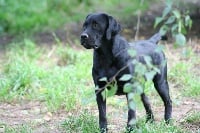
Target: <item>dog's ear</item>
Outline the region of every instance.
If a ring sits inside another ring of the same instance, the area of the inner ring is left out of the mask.
[[[108,25],[106,33],[106,37],[109,41],[112,37],[113,36],[117,34],[121,31],[121,27],[119,23],[111,16],[108,16],[107,14],[108,21]]]
[[[86,17],[86,19],[93,14],[89,13]]]

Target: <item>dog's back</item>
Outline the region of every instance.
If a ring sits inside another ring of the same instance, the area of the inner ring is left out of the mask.
[[[152,37],[147,40],[143,40],[137,41],[130,43],[129,43],[132,49],[136,51],[136,57],[140,57],[147,56],[151,57],[154,65],[159,65],[161,64],[164,59],[165,61],[164,53],[163,53],[161,48],[157,44],[161,39],[162,41],[162,37],[160,33],[157,33],[152,36]]]

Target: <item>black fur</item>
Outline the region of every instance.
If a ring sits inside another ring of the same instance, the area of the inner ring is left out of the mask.
[[[87,16],[85,21],[83,25],[83,31],[81,35],[81,44],[87,49],[94,49],[92,74],[95,86],[99,88],[104,88],[107,82],[103,81],[98,80],[105,77],[109,80],[113,78],[115,74],[117,83],[118,86],[117,95],[125,94],[127,97],[127,94],[123,92],[123,87],[126,82],[119,81],[119,78],[124,74],[134,74],[134,65],[128,65],[128,62],[132,60],[132,57],[128,54],[128,49],[133,48],[137,53],[136,58],[142,62],[141,57],[148,55],[152,58],[153,65],[157,65],[160,70],[160,73],[157,73],[153,79],[154,86],[161,97],[164,103],[165,109],[165,115],[164,117],[167,122],[171,117],[172,107],[172,103],[169,94],[169,89],[167,79],[167,64],[163,65],[162,63],[165,59],[164,53],[161,51],[156,51],[158,42],[163,37],[158,33],[154,35],[154,36],[147,40],[143,40],[133,43],[129,43],[119,34],[121,30],[120,24],[116,21],[113,17],[103,13],[99,13],[95,14],[91,14]],[[101,131],[107,130],[106,107],[106,100],[104,100],[101,94],[101,90],[96,90],[96,99],[98,107],[99,113],[99,124]],[[141,95],[141,99],[144,105],[146,112],[147,116],[147,120],[153,120],[153,115],[150,104],[146,95],[143,92]],[[132,125],[130,123],[131,120],[135,120],[136,115],[135,114],[135,110],[129,109],[128,114],[128,118],[127,127],[135,127]],[[121,71],[126,65],[127,67]]]

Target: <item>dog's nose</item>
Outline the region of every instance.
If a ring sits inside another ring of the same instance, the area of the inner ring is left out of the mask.
[[[83,33],[81,35],[81,39],[88,39],[89,36],[87,35],[89,34]]]

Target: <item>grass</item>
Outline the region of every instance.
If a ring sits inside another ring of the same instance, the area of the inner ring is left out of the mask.
[[[194,112],[189,113],[184,120],[185,122],[192,123],[198,123],[199,122],[200,124],[200,112],[192,111]]]
[[[92,79],[91,77],[92,55],[91,51],[84,51],[77,47],[73,48],[67,45],[64,45],[57,40],[57,44],[50,46],[39,46],[29,39],[25,39],[19,42],[10,44],[6,47],[5,54],[0,56],[0,61],[2,65],[0,67],[0,102],[17,102],[31,100],[35,100],[46,103],[48,111],[55,112],[61,109],[71,113],[61,124],[60,122],[61,130],[65,132],[81,132],[86,133],[98,132],[98,119],[96,115],[86,110],[82,111],[84,106],[93,106],[95,99]],[[4,34],[15,35],[27,35],[38,32],[50,31],[63,27],[66,23],[82,21],[88,13],[92,12],[101,11],[110,13],[118,19],[116,20],[125,20],[130,19],[130,16],[136,15],[138,10],[146,10],[153,0],[140,4],[141,0],[134,1],[134,5],[131,0],[118,1],[114,0],[93,1],[63,0],[36,0],[32,1],[26,0],[0,0],[0,35]],[[198,98],[200,94],[199,88],[200,84],[199,71],[197,67],[200,60],[189,48],[184,54],[183,59],[176,63],[170,68],[169,75],[170,82],[181,92],[181,96],[193,97]],[[177,133],[181,132],[185,133],[189,132],[182,126],[173,121],[169,126],[162,122],[150,124],[150,123],[145,124],[144,120],[140,119],[137,123],[138,126],[134,133],[142,132],[143,133],[147,133],[151,132],[158,133],[162,132],[166,133],[170,132]],[[26,133],[33,132],[36,127],[32,127],[32,125],[26,124],[14,126],[10,126],[7,124],[0,124],[0,133],[3,129],[7,133],[22,132]],[[184,120],[184,123],[191,124],[199,123],[199,112],[193,112],[195,113],[188,114]],[[126,106],[126,102],[115,101],[110,97],[108,104],[122,107]],[[152,88],[152,84],[146,84],[146,88]],[[152,90],[148,89],[146,91],[152,95]],[[137,97],[135,101],[139,101],[140,97]]]
[[[4,58],[4,64],[1,69],[0,92],[0,97],[1,101],[10,101],[26,99],[34,99],[38,100],[45,101],[50,109],[55,110],[60,108],[73,109],[77,104],[81,104],[81,99],[78,95],[84,95],[86,90],[90,89],[92,92],[92,86],[86,86],[86,84],[90,84],[88,79],[91,79],[90,72],[91,60],[91,52],[85,52],[78,50],[74,50],[67,46],[59,45],[52,47],[53,51],[52,55],[47,55],[49,54],[48,50],[44,50],[47,48],[42,48],[36,47],[35,43],[29,40],[25,40],[20,44],[13,44],[7,49],[6,54]]]
[[[20,125],[16,127],[7,126],[3,127],[6,129],[4,129],[4,133],[18,133],[16,132],[23,133],[32,133],[33,131],[33,129],[28,125]]]
[[[141,120],[143,119],[139,120],[137,124],[138,128],[131,132],[132,133],[162,133],[160,132],[165,133],[170,133],[168,132],[175,133],[186,133],[188,132],[182,129],[182,128],[175,124],[177,123],[173,122],[168,125],[167,126],[165,122],[153,123],[145,123],[145,120]]]
[[[169,78],[177,88],[180,88],[180,90],[182,93],[182,95],[192,97],[199,97],[200,95],[199,87],[200,85],[200,79],[197,66],[200,60],[199,59],[197,55],[196,57],[194,53],[190,53],[192,54],[188,56],[190,57],[185,58],[182,55],[183,59],[174,65],[171,69],[169,73]]]
[[[54,30],[63,27],[65,23],[74,22],[78,22],[83,20],[88,13],[95,12],[107,12],[120,17],[122,20],[129,19],[130,15],[136,15],[136,11],[139,10],[143,11],[147,9],[150,4],[153,0],[149,1],[144,1],[142,5],[140,0],[134,1],[134,3],[130,0],[124,0],[123,2],[114,0],[106,1],[107,0],[101,1],[94,1],[86,0],[88,1],[70,0],[42,0],[44,1],[36,0],[32,1],[26,0],[15,0],[17,1],[9,0],[1,0],[0,3],[0,34],[5,34],[18,35],[20,34],[25,35],[37,32],[48,31]],[[114,9],[118,8],[118,10]]]
[[[97,118],[87,111],[85,111],[83,112],[78,115],[72,115],[67,118],[62,124],[62,128],[63,128],[65,132],[77,132],[86,133],[99,132],[99,129],[97,123]]]

